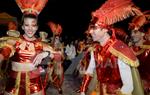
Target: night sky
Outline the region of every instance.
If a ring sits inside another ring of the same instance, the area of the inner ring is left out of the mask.
[[[51,36],[51,31],[47,25],[48,20],[49,21],[53,21],[62,25],[63,29],[63,33],[62,36],[64,37],[66,36],[70,38],[81,38],[87,28],[91,18],[91,12],[95,10],[101,6],[106,0],[49,0],[47,5],[46,6],[42,11],[39,16],[39,30],[41,30],[49,32]],[[20,10],[15,1],[16,0],[0,0],[0,12],[6,12],[11,15],[17,17],[18,21],[22,20],[21,19],[22,14]],[[133,0],[136,6],[140,7],[142,11],[146,10],[150,10],[150,5],[149,7],[150,1],[150,0]]]

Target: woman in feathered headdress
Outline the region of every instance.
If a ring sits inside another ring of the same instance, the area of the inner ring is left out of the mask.
[[[8,79],[8,80],[5,91],[5,95],[45,95],[45,89],[40,77],[40,72],[43,71],[39,66],[44,58],[51,58],[55,57],[55,53],[57,56],[62,54],[54,51],[53,48],[46,44],[41,41],[40,39],[36,38],[35,33],[37,32],[38,28],[38,19],[37,19],[40,12],[41,12],[48,0],[16,0],[17,3],[23,13],[22,22],[22,29],[24,32],[24,34],[18,38],[13,40],[11,39],[5,42],[2,42],[0,45],[1,49],[0,50],[0,62],[4,61],[2,60],[7,60],[11,57],[13,57],[11,64],[12,66],[10,72],[8,73],[10,76]]]
[[[93,17],[92,21],[92,25],[90,25],[90,29],[89,32],[91,35],[93,39],[93,41],[99,42],[99,44],[102,48],[100,51],[99,48],[92,49],[90,53],[91,53],[90,57],[89,66],[88,66],[86,71],[85,72],[85,76],[83,77],[83,81],[81,85],[80,90],[81,95],[86,95],[87,88],[90,80],[91,80],[93,73],[93,72],[96,68],[97,78],[98,82],[96,88],[97,95],[133,95],[131,94],[140,95],[144,95],[143,92],[141,82],[140,83],[138,72],[136,68],[139,65],[138,60],[131,49],[125,44],[121,41],[116,38],[115,32],[112,26],[115,23],[123,20],[130,16],[133,16],[141,13],[139,10],[134,7],[133,8],[133,3],[129,0],[107,0],[99,9],[92,13],[92,17]],[[132,93],[134,92],[136,88],[138,88],[138,92],[136,93]],[[95,94],[94,92],[91,94]]]
[[[57,58],[54,58],[53,62],[53,66],[49,66],[48,70],[50,71],[51,68],[53,68],[53,73],[51,74],[52,80],[49,79],[50,82],[54,82],[52,84],[56,87],[60,95],[61,94],[63,93],[62,89],[62,85],[64,80],[64,72],[62,64],[64,60],[64,55],[61,56]],[[53,35],[52,39],[51,44],[56,51],[60,51],[63,55],[64,53],[64,48],[63,44],[60,39],[60,36],[62,32],[62,28],[60,24],[56,24],[56,23],[50,21],[49,23],[48,21],[48,26],[49,26],[53,34]],[[50,77],[50,72],[49,75]]]
[[[49,23],[48,21],[48,26],[49,26],[53,34],[52,40],[51,43],[52,46],[57,49],[64,48],[61,46],[62,42],[61,44],[60,39],[61,41],[60,36],[62,32],[62,26],[60,24],[56,24],[56,23],[50,21]]]

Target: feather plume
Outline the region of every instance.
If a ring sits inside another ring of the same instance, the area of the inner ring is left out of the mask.
[[[99,9],[92,13],[93,16],[99,18],[97,22],[98,23],[103,23],[109,25],[110,25],[123,20],[131,16],[137,15],[139,13],[138,11],[140,10],[132,10],[134,9],[133,6],[134,4],[130,1],[132,0],[109,0],[105,2]]]
[[[17,5],[18,5],[22,12],[22,13],[29,14],[33,14],[38,15],[42,10],[45,6],[48,1],[49,0],[16,0]]]
[[[56,24],[56,23],[50,21],[49,23],[48,21],[48,25],[53,33],[53,34],[58,35],[60,35],[62,32],[62,28],[60,24]]]

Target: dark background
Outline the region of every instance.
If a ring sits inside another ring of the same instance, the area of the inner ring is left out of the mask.
[[[39,16],[39,30],[47,31],[50,35],[50,36],[52,35],[51,31],[47,25],[48,20],[49,21],[53,21],[62,25],[63,29],[62,37],[65,39],[73,39],[82,38],[87,28],[91,18],[91,12],[95,10],[101,6],[106,0],[49,0],[46,6],[42,11]],[[0,0],[0,12],[6,12],[11,15],[17,17],[18,21],[19,22],[20,22],[22,15],[21,11],[20,10],[15,1],[16,0]],[[150,10],[150,0],[133,0],[133,1],[137,7],[138,6],[142,11],[146,10]],[[123,22],[126,23],[127,25],[127,22]],[[121,22],[120,25],[122,24]]]

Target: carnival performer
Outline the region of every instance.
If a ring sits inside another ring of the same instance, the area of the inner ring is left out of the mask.
[[[60,52],[61,54],[61,56],[57,55],[54,55],[58,57],[56,57],[52,60],[51,65],[50,63],[47,70],[48,76],[48,82],[52,83],[53,86],[57,89],[59,94],[63,94],[62,86],[64,79],[64,70],[62,64],[64,60],[64,47],[60,40],[60,36],[62,32],[62,28],[60,24],[57,24],[53,22],[48,22],[48,26],[49,26],[53,34],[51,45],[54,49],[56,51]]]
[[[41,69],[37,67],[42,61],[43,59],[47,57],[51,58],[55,58],[55,54],[59,55],[59,52],[54,51],[53,48],[48,45],[44,43],[42,43],[42,41],[35,37],[35,34],[38,29],[38,15],[44,7],[48,0],[16,0],[16,1],[20,8],[23,13],[22,24],[22,29],[24,32],[24,34],[18,38],[14,38],[8,39],[5,41],[1,42],[0,47],[0,62],[4,61],[2,60],[7,60],[10,58],[12,58],[11,63],[11,69],[9,73],[8,71],[9,77],[6,86],[5,92],[4,95],[45,95],[45,91],[43,85],[41,81],[40,74]],[[0,39],[6,39],[6,37],[3,38]]]
[[[78,73],[79,71],[78,76],[82,81],[82,83],[88,82],[85,84],[90,84],[86,86],[88,87],[82,87],[81,85],[81,88],[77,90],[77,94],[78,93],[81,91],[86,91],[86,94],[89,95],[90,95],[90,93],[94,90],[95,90],[96,85],[97,83],[97,79],[96,70],[93,71],[94,73],[90,75],[86,73],[86,71],[88,68],[90,61],[91,55],[90,57],[90,52],[96,50],[100,51],[101,50],[101,46],[98,44],[100,43],[94,42],[90,44],[88,44],[88,45],[84,51],[83,50],[84,54],[83,52],[83,57],[80,61],[78,65]]]
[[[92,24],[89,32],[91,35],[93,39],[93,41],[97,41],[102,48],[101,49],[101,50],[95,48],[95,50],[91,50],[90,55],[90,59],[89,64],[85,73],[86,74],[83,79],[83,83],[81,85],[80,90],[80,94],[82,95],[86,95],[86,91],[94,71],[96,69],[98,83],[98,86],[96,86],[96,91],[92,93],[93,95],[93,93],[97,95],[133,95],[131,94],[138,95],[144,95],[140,79],[139,74],[136,68],[139,65],[138,60],[131,49],[124,43],[116,38],[115,36],[115,32],[113,29],[112,25],[117,22],[125,19],[130,15],[137,15],[133,13],[138,13],[139,10],[135,9],[132,5],[134,4],[129,0],[108,0],[99,9],[92,13]]]
[[[144,27],[146,20],[146,19],[144,15],[140,15],[142,16],[138,16],[134,18],[133,19],[132,21],[129,25],[129,27],[131,31],[131,41],[129,45],[130,45],[130,46],[133,50],[135,54],[139,60],[140,62],[140,66],[138,67],[141,78],[144,86],[144,90],[145,94],[146,95],[149,93],[150,93],[150,82],[149,84],[150,78],[150,69],[149,71],[150,65],[150,60],[149,62],[150,54],[150,41],[148,36],[150,31],[149,29],[143,29],[148,31],[145,33],[141,32],[140,29]]]

